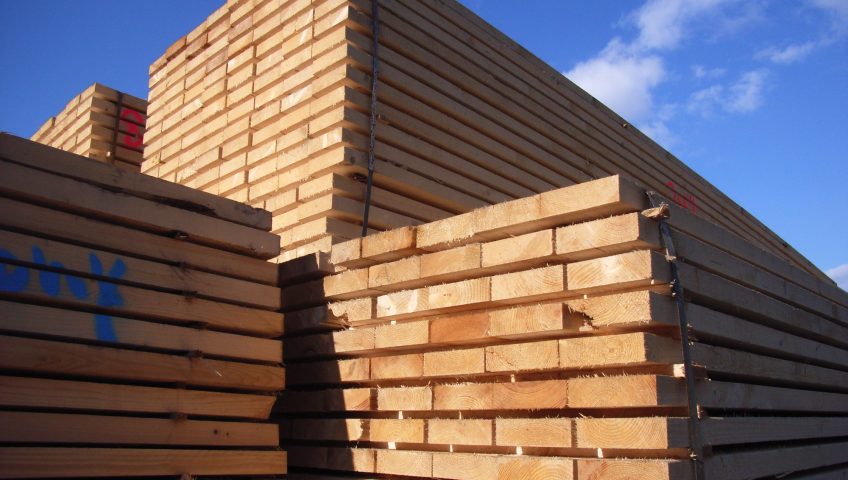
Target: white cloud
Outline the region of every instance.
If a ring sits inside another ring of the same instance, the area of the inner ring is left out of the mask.
[[[792,44],[782,49],[771,47],[757,52],[754,58],[762,59],[766,59],[774,63],[781,64],[788,64],[793,63],[802,59],[809,55],[812,51],[820,45],[818,42],[807,42],[802,44]]]
[[[701,65],[695,65],[691,66],[693,75],[697,79],[711,79],[718,78],[722,76],[726,73],[726,70],[722,68],[715,68],[709,69]]]
[[[848,264],[843,264],[836,267],[826,270],[826,274],[836,282],[838,286],[844,290],[848,291]]]
[[[677,142],[677,138],[668,127],[667,122],[673,118],[676,113],[677,105],[673,104],[665,104],[659,110],[656,116],[646,124],[640,126],[640,130],[646,135],[650,137],[659,144],[667,148]]]
[[[692,93],[687,104],[687,110],[691,113],[697,113],[704,117],[711,117],[715,109],[722,101],[725,88],[721,85],[713,85]]]
[[[706,118],[711,117],[718,108],[731,113],[749,113],[758,109],[763,103],[763,97],[768,71],[763,69],[746,72],[735,83],[729,86],[715,84],[692,93],[687,103],[687,112],[697,114]]]
[[[636,120],[646,119],[650,114],[653,106],[651,90],[665,78],[665,71],[662,60],[657,55],[645,55],[635,54],[615,37],[597,57],[579,63],[569,71],[565,75],[625,118]]]
[[[632,17],[639,29],[639,35],[634,43],[635,47],[641,50],[667,50],[675,48],[684,37],[686,25],[695,18],[713,10],[720,5],[727,2],[727,0],[650,0],[633,13]]]
[[[751,71],[744,74],[739,81],[730,87],[730,94],[725,104],[726,110],[737,113],[749,113],[758,109],[763,104],[763,93],[766,77],[768,72],[763,69]]]
[[[810,3],[814,6],[824,10],[832,15],[834,23],[848,24],[848,1],[844,0],[810,0]]]
[[[724,7],[728,4],[735,3],[734,11],[744,7],[745,3],[738,0],[647,0],[644,4],[624,17],[623,23],[638,29],[631,41],[614,36],[596,56],[578,63],[564,74],[595,97],[638,126],[645,133],[666,146],[676,141],[668,126],[677,109],[667,104],[657,107],[653,92],[669,78],[679,78],[667,70],[664,58],[667,53],[679,47],[688,38],[697,33],[703,34],[733,17]],[[761,104],[766,70],[747,72],[736,84],[726,86],[718,85],[693,93],[686,106],[686,110],[708,116],[715,110],[739,113],[755,111]],[[722,68],[708,68],[702,65],[692,65],[692,74],[699,80],[713,80],[723,77],[727,72]],[[758,8],[745,10],[758,13]]]

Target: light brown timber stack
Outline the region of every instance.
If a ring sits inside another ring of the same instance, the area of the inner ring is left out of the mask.
[[[132,171],[139,172],[143,158],[143,151],[147,106],[147,101],[113,89],[96,82],[71,100],[60,113],[46,121],[30,139],[40,143],[117,166]]]
[[[686,395],[693,394],[699,407],[698,434],[704,446],[704,479],[744,479],[796,473],[797,478],[840,478],[848,469],[845,452],[848,429],[848,294],[683,209],[672,207],[670,219],[690,329],[694,391],[687,391],[676,305],[669,293],[671,271],[664,255],[658,220],[643,215],[648,199],[643,189],[619,177],[610,177],[488,207],[432,223],[390,231],[338,244],[329,255],[335,261],[307,271],[298,260],[281,265],[286,331],[287,386],[278,415],[294,478],[348,478],[353,472],[379,479],[401,474],[412,478],[489,479],[694,479]]]
[[[116,477],[165,476],[280,475],[286,473],[286,454],[279,449],[278,427],[267,420],[285,378],[280,337],[283,332],[277,266],[264,260],[277,254],[278,238],[269,233],[270,214],[239,203],[0,133],[0,442],[0,478]]]
[[[485,206],[615,174],[659,193],[755,245],[828,282],[823,273],[721,192],[595,99],[456,2],[447,0],[427,2],[381,1],[374,189],[368,227],[375,231],[430,222]],[[148,173],[267,209],[274,215],[274,232],[282,236],[282,261],[330,249],[330,245],[359,235],[363,216],[368,150],[371,66],[371,3],[367,0],[245,0],[228,2],[193,31],[172,45],[151,67],[149,139],[143,170]]]

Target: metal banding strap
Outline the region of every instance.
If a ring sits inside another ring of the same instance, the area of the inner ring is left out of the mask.
[[[115,163],[117,159],[117,140],[118,136],[122,110],[123,110],[123,100],[124,94],[118,90],[117,95],[117,109],[115,115],[115,120],[111,144],[110,159],[111,163]]]
[[[372,0],[372,7],[371,11],[372,21],[372,48],[370,106],[369,133],[368,169],[361,237],[367,236],[369,214],[371,199],[375,161],[376,134],[377,120],[377,91],[379,67],[379,6],[378,8],[379,0]]]
[[[704,451],[702,440],[700,418],[699,414],[691,350],[690,327],[686,315],[686,308],[683,289],[680,280],[677,257],[666,215],[662,214],[657,217],[659,224],[663,247],[665,248],[672,276],[672,282],[671,287],[677,310],[683,356],[685,378],[687,385],[687,399],[689,415],[689,436],[693,466],[694,480],[704,479],[703,469]],[[647,195],[653,208],[667,208],[668,204],[654,191],[648,191]]]

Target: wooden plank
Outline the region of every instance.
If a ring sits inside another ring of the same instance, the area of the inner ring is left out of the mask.
[[[843,437],[848,435],[848,419],[835,417],[800,417],[796,418],[778,417],[711,417],[701,420],[701,434],[706,444],[714,445],[735,445],[753,443],[784,441],[806,439],[824,439],[830,437]]]
[[[542,300],[562,296],[563,292],[569,290],[566,281],[566,268],[562,265],[553,265],[536,269],[498,275],[491,278],[491,300],[495,302],[519,299],[530,301],[535,300]]]
[[[5,426],[0,433],[0,441],[18,443],[77,443],[100,444],[155,445],[234,446],[254,446],[275,447],[279,445],[278,425],[250,423],[106,416],[69,414],[19,412],[0,412],[0,420]]]
[[[0,190],[23,199],[39,202],[64,210],[97,217],[165,234],[176,231],[185,232],[193,241],[262,258],[269,258],[278,255],[278,239],[275,235],[252,228],[199,215],[164,204],[108,190],[89,184],[28,168],[2,160],[0,164],[1,175]]]
[[[282,345],[280,341],[155,323],[119,317],[111,317],[111,327],[115,337],[109,341],[114,344],[169,350],[177,352],[198,352],[208,356],[276,363],[282,363]],[[34,334],[66,339],[97,341],[105,340],[98,336],[95,317],[89,313],[25,304],[0,301],[0,308],[4,313],[0,318],[0,331]]]
[[[288,261],[279,264],[279,285],[284,286],[289,285],[299,281],[309,280],[327,275],[333,273],[335,270],[330,260],[330,255],[326,252],[319,251],[312,254],[307,254],[298,258]]]
[[[277,266],[246,256],[116,225],[5,198],[0,198],[0,222],[3,226],[23,230],[37,234],[65,240],[87,246],[175,264],[272,285],[277,285]],[[75,229],[69,229],[66,225],[75,225]]]
[[[638,213],[631,213],[624,215],[586,222],[556,229],[556,254],[560,256],[567,261],[577,261],[634,250],[648,249],[655,250],[660,248],[659,227],[656,222],[645,217]]]
[[[391,375],[387,372],[391,366],[381,365],[377,372],[372,374],[372,361],[368,358],[354,358],[345,360],[287,364],[287,385],[295,386],[348,383],[368,381],[372,376],[377,378],[381,375]],[[414,372],[407,364],[395,366],[398,371]]]
[[[461,280],[466,276],[468,271],[481,268],[481,244],[471,244],[465,246],[427,254],[420,256],[420,278],[436,278],[448,282]]]
[[[709,372],[720,374],[724,378],[731,378],[742,379],[749,381],[767,382],[777,385],[790,385],[802,387],[810,387],[833,391],[848,391],[848,372],[750,353],[737,351],[727,348],[706,345],[695,342],[692,346],[692,358],[695,365],[702,366]]]
[[[541,418],[537,419],[515,418],[497,418],[495,422],[496,439],[495,444],[503,446],[532,447],[569,448],[573,446],[572,441],[572,419],[566,418]]]
[[[409,255],[417,252],[416,243],[416,229],[413,227],[404,227],[367,236],[362,239],[361,249],[362,247],[361,257],[364,259],[382,262],[389,261]]]
[[[275,451],[133,449],[2,447],[0,451],[0,461],[4,466],[0,478],[81,477],[94,477],[136,475],[199,475],[284,474],[287,468],[285,452]]]
[[[738,410],[767,411],[788,411],[830,413],[848,413],[848,395],[836,393],[737,383],[711,381],[697,384],[697,396],[699,404],[705,408],[716,408]]]
[[[657,480],[661,479],[690,480],[695,478],[692,466],[689,461],[638,459],[575,459],[576,476],[574,480],[614,479],[619,480]]]
[[[543,341],[491,346],[485,347],[486,361],[486,372],[513,372],[556,369],[560,366],[559,345],[558,340]]]
[[[424,443],[425,435],[425,420],[419,419],[378,419],[376,418],[369,421],[370,425],[369,437],[370,441],[379,442],[410,443]]]
[[[479,279],[467,280],[448,284],[432,286],[427,288],[427,305],[429,309],[445,309],[479,303],[487,302],[491,300],[491,281],[488,277]]]
[[[487,410],[500,410],[504,409],[517,410],[557,409],[566,407],[567,384],[565,380],[547,380],[543,381],[527,381],[511,383],[469,383],[450,385],[434,385],[433,390],[433,410],[466,410],[470,411]]]
[[[660,253],[644,250],[640,250],[632,252],[596,259],[573,263],[567,265],[567,283],[569,290],[576,292],[587,291],[585,292],[603,293],[612,289],[622,289],[632,286],[647,286],[670,282],[671,278],[669,266],[664,257]]]
[[[668,220],[673,229],[672,233],[679,231],[685,232],[690,236],[698,239],[790,281],[824,297],[844,306],[848,306],[848,293],[838,287],[830,280],[814,275],[774,254],[759,247],[710,222],[698,217],[675,205],[670,205],[671,214]]]
[[[310,441],[324,441],[328,440],[339,441],[368,441],[368,419],[302,419],[296,418],[291,421],[291,433],[286,437],[291,440]]]
[[[330,261],[333,265],[338,266],[354,268],[365,265],[366,267],[369,262],[361,259],[361,238],[356,238],[335,244],[332,249],[330,255]]]
[[[292,466],[308,468],[317,465],[323,466],[327,469],[371,473],[375,471],[377,450],[369,448],[348,448],[298,445],[289,445],[287,451]]]
[[[414,476],[423,477],[431,477],[433,470],[433,454],[428,452],[405,451],[395,450],[376,450],[376,473]]]
[[[575,438],[575,446],[581,448],[604,449],[631,449],[660,450],[689,447],[688,419],[682,418],[642,417],[632,418],[578,418],[574,420]]]
[[[174,292],[191,292],[196,295],[278,311],[280,307],[279,289],[274,287],[185,268],[180,268],[164,263],[152,262],[132,257],[114,254],[106,251],[81,247],[61,242],[0,230],[0,243],[8,256],[35,267],[49,259],[51,267],[74,274],[91,275],[108,281],[110,277],[102,272],[92,271],[95,260],[102,265],[124,264],[124,272],[119,281],[155,289],[165,289]]]
[[[505,265],[514,263],[531,261],[546,257],[552,256],[554,252],[554,239],[553,230],[543,230],[518,236],[482,244],[480,266],[487,267]]]
[[[501,455],[454,453],[434,453],[433,458],[433,476],[438,478],[480,480],[495,478],[512,478],[531,479],[554,478],[568,480],[572,480],[573,460],[568,458],[534,457],[520,457]]]
[[[643,365],[656,365],[682,363],[683,356],[679,341],[671,338],[645,333],[633,333],[620,335],[600,336],[591,336],[559,340],[560,368],[588,368],[638,364]]]
[[[509,211],[511,205],[493,206],[483,214],[453,217],[417,227],[417,247],[427,251],[436,251],[466,243],[478,241],[486,236],[503,238],[600,217],[639,211],[645,206],[644,193],[629,182],[617,176],[613,176],[547,192],[538,196],[538,214],[527,216],[524,222],[510,220]]]
[[[575,408],[623,408],[669,406],[686,406],[685,380],[677,378],[653,375],[628,375],[626,376],[590,377],[568,379],[568,406]]]
[[[780,475],[792,472],[834,465],[843,463],[845,450],[848,446],[848,442],[835,442],[813,445],[791,446],[778,447],[767,449],[727,453],[716,455],[707,460],[704,465],[705,473],[716,478],[724,478],[730,480]]]
[[[762,292],[794,306],[806,309],[820,315],[836,320],[844,325],[848,325],[848,308],[826,299],[742,260],[736,258],[685,234],[677,233],[674,241],[678,256],[683,259],[689,264],[697,266],[711,273],[719,275],[758,291]]]
[[[698,339],[707,343],[733,347],[783,358],[796,359],[833,368],[842,369],[848,364],[848,351],[812,340],[784,332],[708,309],[702,306],[689,303],[687,307],[687,318]]]
[[[432,444],[473,445],[493,445],[493,421],[486,419],[431,419],[427,421],[427,443]]]
[[[0,364],[3,368],[23,371],[164,383],[177,383],[248,390],[276,391],[284,388],[284,368],[205,359],[184,357],[95,346],[72,344],[16,337],[2,336],[0,340]]]
[[[0,381],[0,405],[7,407],[41,408],[170,414],[175,413],[204,416],[267,419],[275,400],[274,396],[225,393],[171,388],[163,388],[32,378],[1,376]]]
[[[681,261],[678,270],[681,281],[687,292],[694,297],[694,301],[716,309],[720,309],[737,316],[753,319],[762,324],[774,327],[813,339],[820,342],[843,347],[848,347],[848,328],[801,309],[794,308],[778,300],[713,274],[703,271]]]
[[[433,407],[433,396],[432,387],[417,387],[408,386],[404,387],[395,387],[381,388],[377,390],[377,406],[379,410],[383,410],[390,411],[395,410],[399,411],[406,410],[431,410]]]
[[[592,296],[585,298],[565,300],[565,304],[570,313],[579,317],[581,321],[589,326],[598,328],[606,326],[654,323],[672,325],[676,322],[676,309],[672,297],[645,290],[619,294]]]
[[[272,337],[281,335],[283,326],[282,314],[215,301],[193,298],[189,296],[154,291],[66,274],[8,264],[6,258],[1,258],[0,265],[9,270],[14,280],[1,286],[0,298],[42,303],[55,306],[94,311],[91,315],[100,324],[99,339],[108,340],[114,337],[110,329],[110,315],[158,319],[175,323],[201,324],[216,329],[259,336]],[[123,263],[117,262],[105,269],[107,275],[119,277],[123,274]]]

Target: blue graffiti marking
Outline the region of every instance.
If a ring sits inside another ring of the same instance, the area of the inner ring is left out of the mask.
[[[124,302],[116,284],[95,280],[98,287],[98,294],[95,299],[90,298],[88,286],[85,280],[76,276],[43,270],[38,270],[39,286],[42,292],[51,296],[58,296],[61,292],[61,280],[63,276],[72,296],[80,300],[93,300],[97,306],[106,308],[123,306]],[[30,269],[22,266],[18,267],[6,264],[0,264],[0,291],[13,292],[19,292],[26,289],[30,280]],[[105,275],[103,265],[95,253],[89,253],[90,274],[101,276],[105,276],[110,279],[121,279],[126,272],[126,265],[119,257]],[[95,314],[94,319],[95,335],[98,340],[109,341],[118,341],[111,316],[104,314]],[[33,263],[44,266],[48,266],[59,269],[64,269],[64,265],[55,261],[48,263],[43,251],[37,246],[33,246],[31,251]],[[18,260],[12,253],[0,248],[0,259]]]
[[[24,290],[29,282],[29,270],[25,267],[17,267],[2,263],[0,273],[0,291],[17,292]],[[15,256],[6,250],[0,248],[0,258],[12,260],[16,260]]]
[[[39,271],[39,279],[42,291],[51,296],[57,296],[60,292],[60,274],[52,271]],[[37,264],[46,266],[47,264],[45,257],[41,249],[36,246],[32,246],[32,255],[33,261]],[[63,268],[63,264],[56,262],[51,262],[50,267]]]
[[[96,304],[102,307],[112,307],[123,306],[124,302],[117,289],[118,285],[98,281],[99,291]],[[98,340],[116,341],[117,338],[111,316],[99,314],[95,316],[95,329]],[[111,279],[117,279],[122,277],[126,271],[126,264],[120,259],[117,258],[106,276]],[[91,253],[89,257],[91,272],[96,275],[103,276],[103,266],[100,260],[95,254]]]

